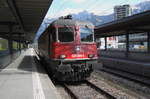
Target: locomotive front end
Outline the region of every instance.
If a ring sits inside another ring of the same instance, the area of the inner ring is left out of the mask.
[[[84,80],[88,77],[89,77],[93,69],[93,63],[97,61],[97,49],[96,44],[94,41],[94,26],[89,23],[83,22],[74,21],[70,20],[68,20],[62,23],[66,23],[63,25],[57,25],[56,28],[56,42],[53,42],[52,47],[52,52],[53,52],[51,56],[53,61],[53,67],[54,65],[56,66],[55,71],[55,78],[60,81],[79,81]]]

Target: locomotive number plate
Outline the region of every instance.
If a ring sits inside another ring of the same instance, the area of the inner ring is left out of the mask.
[[[84,54],[72,54],[72,57],[84,57]]]

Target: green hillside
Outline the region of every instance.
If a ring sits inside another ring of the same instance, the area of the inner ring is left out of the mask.
[[[0,51],[8,50],[8,40],[0,38]]]

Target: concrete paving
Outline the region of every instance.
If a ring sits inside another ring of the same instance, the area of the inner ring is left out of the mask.
[[[19,53],[21,52],[17,51],[15,52],[11,55],[10,56],[9,52],[5,52],[3,53],[4,54],[0,53],[0,69],[2,69],[6,67],[14,60],[21,54]],[[24,52],[23,49],[22,52]]]
[[[61,98],[48,76],[45,72],[43,68],[34,60],[35,56],[33,49],[28,49],[28,50],[20,55],[14,62],[9,65],[4,69],[0,69],[0,99],[61,99]]]

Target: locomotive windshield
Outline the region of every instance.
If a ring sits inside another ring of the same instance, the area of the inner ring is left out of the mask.
[[[80,28],[80,36],[81,42],[93,42],[93,33],[92,29],[88,28]]]
[[[70,42],[74,41],[74,31],[72,27],[62,27],[58,28],[58,40],[61,42]]]

